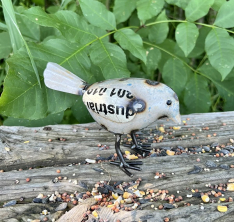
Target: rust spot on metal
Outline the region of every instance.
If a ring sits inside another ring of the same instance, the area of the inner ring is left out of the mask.
[[[119,81],[125,81],[129,79],[130,78],[123,78],[119,79]]]
[[[86,84],[84,88],[85,91],[91,86],[94,84]]]
[[[133,113],[140,113],[145,111],[146,109],[146,105],[145,101],[144,101],[140,99],[133,98],[129,103],[128,108],[129,109],[133,111]],[[141,106],[142,107],[137,107],[137,106]]]
[[[156,86],[160,84],[160,82],[155,81],[147,79],[146,81],[145,79],[145,83],[152,86]]]
[[[101,124],[100,125],[101,127],[108,131],[108,129],[105,125]]]
[[[179,101],[178,97],[176,93],[174,93],[174,97],[176,101]]]

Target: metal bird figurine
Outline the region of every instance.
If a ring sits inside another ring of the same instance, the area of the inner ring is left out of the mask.
[[[161,117],[167,117],[180,125],[181,120],[179,110],[179,101],[175,92],[169,87],[164,84],[151,80],[139,78],[128,78],[112,79],[99,82],[90,85],[88,84],[77,76],[55,63],[49,62],[44,72],[44,80],[47,87],[55,90],[83,96],[83,101],[94,120],[101,126],[110,132],[115,133],[115,147],[119,160],[111,163],[120,167],[127,175],[133,177],[132,173],[127,169],[138,170],[142,168],[135,166],[143,163],[140,161],[125,161],[120,149],[121,134],[131,134],[133,144],[131,148],[141,153],[149,151],[138,144],[135,136],[135,132],[149,125]]]

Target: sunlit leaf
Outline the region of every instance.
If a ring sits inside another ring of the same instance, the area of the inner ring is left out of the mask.
[[[127,70],[126,63],[126,57],[122,49],[116,45],[112,44],[108,42],[104,42],[100,40],[91,45],[91,49],[90,56],[93,63],[101,68],[103,75],[105,79],[118,78],[125,77],[129,77],[130,75],[129,71]]]
[[[167,22],[163,22],[161,23],[160,23],[149,26],[149,40],[154,43],[159,44],[163,42],[167,37],[169,31],[169,27]],[[164,21],[165,21],[169,18],[167,18],[165,10],[158,15],[155,21],[155,22]]]
[[[146,51],[143,46],[142,38],[136,33],[133,30],[129,29],[124,29],[120,30],[114,34],[114,37],[123,49],[129,50],[134,56],[140,59],[145,63],[146,63]]]
[[[175,5],[182,8],[183,9],[185,9],[188,4],[190,0],[164,0],[169,4]]]
[[[127,20],[129,18],[133,11],[136,7],[136,0],[115,0],[114,9],[113,7],[113,12],[116,18],[117,23],[123,22]]]
[[[184,52],[186,57],[188,56],[188,55],[193,49],[196,43],[199,33],[197,28],[195,24],[191,23],[187,22],[189,23],[180,23],[177,27],[175,33],[175,37],[177,42],[179,46],[183,51]]]
[[[12,50],[11,42],[9,36],[8,32],[3,32],[1,33],[0,34],[0,59],[5,58],[7,58]]]
[[[185,9],[185,13],[186,17],[187,20],[193,22],[191,21],[195,21],[204,16],[207,14],[211,6],[213,5],[214,1],[215,0],[190,0],[190,1]]]
[[[5,115],[17,118],[30,119],[37,119],[46,117],[48,114],[52,114],[60,112],[70,107],[74,104],[78,97],[70,94],[64,93],[49,89],[43,83],[41,89],[40,89],[29,60],[23,50],[20,54],[15,54],[14,56],[7,60],[9,67],[9,71],[4,82],[4,90],[0,99],[0,112]],[[40,44],[30,43],[29,46],[41,75],[46,66],[47,62],[54,62],[60,64],[64,67],[78,76],[88,82],[94,82],[94,78],[90,71],[91,64],[87,54],[87,50],[80,48],[77,43],[71,43],[67,41],[58,39],[52,39]],[[42,81],[42,76],[40,76],[40,77]]]
[[[162,9],[164,5],[164,0],[159,0],[155,1],[149,0],[140,0],[138,1],[137,2],[137,10],[139,19],[144,23],[146,20],[150,19],[158,14],[159,14]]]
[[[227,0],[215,0],[213,6],[212,4],[212,9],[216,10],[217,12],[221,7],[226,1]]]
[[[54,14],[48,14],[43,11],[42,8],[38,7],[33,7],[23,13],[28,16],[27,17],[27,18],[39,25],[49,27],[53,27],[59,30],[62,34],[65,37],[69,40],[79,42],[84,44],[89,42],[97,38],[97,36],[90,31],[90,27],[84,19],[83,17],[73,12],[69,11],[60,11]]]
[[[225,78],[230,72],[234,66],[234,38],[230,37],[227,31],[219,29],[212,29],[209,33],[206,39],[205,44],[205,49],[207,53],[209,60],[211,64],[215,69],[219,71],[222,77],[222,80],[226,79]]]
[[[106,6],[99,2],[95,0],[79,0],[80,4],[83,14],[88,21],[93,25],[101,28],[105,30],[111,30],[116,29],[116,24],[115,17],[113,13],[107,10]]]
[[[199,30],[199,34],[197,39],[195,47],[193,49],[188,56],[190,58],[195,58],[199,56],[203,53],[204,53],[205,49],[205,40],[207,36],[210,31],[210,28],[206,27],[201,27]]]
[[[221,7],[219,10],[214,24],[221,27],[226,28],[230,28],[234,27],[234,0],[229,0],[231,1],[225,1],[225,2]]]
[[[182,61],[181,61],[178,59],[170,58],[165,64],[163,68],[162,77],[165,83],[169,86],[175,91],[179,97],[184,89],[184,88],[187,81],[187,71],[185,66]]]
[[[194,74],[191,74],[189,79],[185,87],[184,100],[185,105],[188,113],[199,113],[208,112],[210,108],[211,104],[211,95],[208,87],[208,83],[207,79],[197,74],[193,73]]]

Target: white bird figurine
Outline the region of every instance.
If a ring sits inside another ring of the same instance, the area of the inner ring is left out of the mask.
[[[140,161],[125,161],[120,149],[121,134],[130,134],[132,138],[133,144],[131,148],[141,152],[150,151],[143,148],[138,144],[135,136],[135,132],[149,125],[162,117],[167,117],[178,124],[182,123],[179,110],[179,101],[175,92],[169,87],[164,84],[151,80],[139,78],[123,78],[106,80],[90,85],[74,74],[57,64],[49,62],[44,72],[44,81],[46,86],[51,89],[64,92],[83,96],[83,101],[94,120],[101,126],[110,132],[115,133],[115,147],[119,160],[111,163],[119,166],[121,170],[125,172],[129,177],[134,175],[126,169],[141,170],[141,168],[135,166],[143,163]]]

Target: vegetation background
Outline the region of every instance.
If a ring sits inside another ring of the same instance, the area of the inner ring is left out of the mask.
[[[43,126],[48,124],[89,122],[93,120],[82,102],[82,98],[77,96],[54,91],[46,88],[43,82],[43,72],[48,62],[56,62],[90,83],[110,78],[129,77],[137,77],[146,78],[163,82],[171,87],[179,96],[182,114],[234,110],[234,38],[234,0],[92,0],[1,0],[0,15],[0,81],[1,85],[0,112],[1,125]]]

